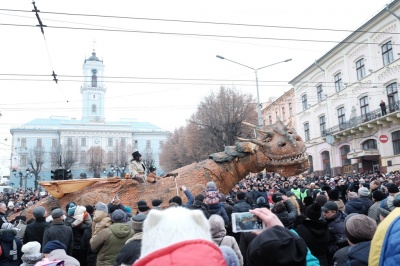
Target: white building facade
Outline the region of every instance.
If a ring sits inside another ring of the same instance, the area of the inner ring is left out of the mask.
[[[294,87],[296,102],[296,109],[297,131],[306,142],[311,165],[310,171],[320,175],[328,174],[333,175],[351,173],[378,172],[387,172],[400,169],[400,114],[399,110],[400,102],[398,90],[400,79],[400,0],[390,2],[387,9],[382,10],[296,77],[290,83]],[[386,113],[382,112],[380,105],[382,99],[386,105]]]
[[[80,90],[82,95],[82,119],[78,120],[67,117],[51,117],[47,119],[38,118],[9,131],[13,134],[10,173],[10,181],[17,187],[35,187],[35,181],[51,180],[51,170],[62,168],[70,170],[74,179],[78,178],[89,177],[123,176],[125,172],[129,172],[129,162],[132,158],[131,154],[135,151],[139,151],[142,155],[142,159],[147,163],[157,167],[159,176],[163,171],[159,163],[159,156],[163,144],[171,133],[147,122],[130,119],[122,119],[118,121],[106,121],[104,98],[107,90],[103,82],[104,70],[103,62],[93,52],[91,57],[85,60],[83,66],[84,80]]]

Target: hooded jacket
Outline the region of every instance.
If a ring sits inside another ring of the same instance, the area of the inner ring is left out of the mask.
[[[366,242],[361,242],[357,244],[350,247],[348,251],[347,258],[348,256],[348,265],[352,265],[361,266],[363,265],[368,266],[368,260],[371,242],[372,241],[364,241]]]
[[[186,266],[188,265],[193,266],[202,266],[206,265],[221,266],[225,266],[227,265],[222,254],[220,249],[213,243],[209,241],[201,239],[196,239],[194,240],[188,240],[176,243],[172,245],[154,251],[145,256],[134,263],[133,266],[154,266],[163,265]]]
[[[90,243],[92,251],[96,253],[97,251],[97,266],[106,266],[113,265],[117,255],[120,250],[127,240],[133,236],[133,230],[130,224],[126,223],[114,223],[107,228],[101,229],[97,234],[91,238]]]
[[[303,221],[303,223],[298,226],[295,230],[301,238],[303,238],[311,252],[319,261],[321,266],[328,265],[327,252],[330,240],[330,236],[328,226],[326,222],[321,220],[316,221],[307,219]]]
[[[1,229],[0,232],[0,243],[2,251],[2,255],[0,258],[0,265],[3,266],[18,266],[22,263],[21,256],[22,258],[22,254],[21,247],[22,249],[22,244],[20,240],[17,236],[17,232],[13,229]],[[10,255],[10,250],[16,250],[16,256]],[[14,246],[14,242],[15,244],[15,249]]]
[[[368,213],[368,211],[361,200],[358,198],[348,200],[345,206],[345,213],[348,214],[355,213],[359,214],[363,214],[367,215]]]
[[[212,235],[212,239],[215,244],[219,246],[227,246],[233,249],[237,256],[241,265],[243,265],[243,257],[239,248],[238,244],[235,239],[234,237],[226,235],[226,230],[225,228],[223,218],[218,215],[212,215],[209,219],[211,233]]]

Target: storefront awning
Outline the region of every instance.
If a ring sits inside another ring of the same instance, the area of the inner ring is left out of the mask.
[[[380,156],[379,150],[375,149],[366,150],[354,149],[347,154],[347,159],[357,159],[362,157],[366,159],[372,159],[377,157],[375,156]]]

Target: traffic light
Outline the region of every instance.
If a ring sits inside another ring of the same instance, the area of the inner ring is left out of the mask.
[[[72,174],[70,169],[66,170],[65,168],[64,173],[64,179],[67,180],[72,179]]]
[[[55,180],[55,171],[51,170],[51,180]]]

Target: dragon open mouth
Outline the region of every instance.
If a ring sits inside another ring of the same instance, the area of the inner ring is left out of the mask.
[[[301,152],[291,156],[284,155],[280,156],[269,157],[270,161],[268,164],[269,165],[277,166],[282,165],[288,165],[297,164],[304,161],[308,160],[308,156],[304,148]]]

